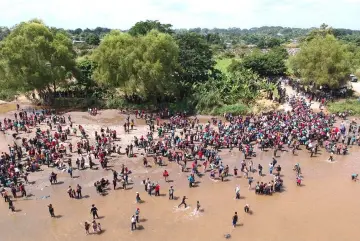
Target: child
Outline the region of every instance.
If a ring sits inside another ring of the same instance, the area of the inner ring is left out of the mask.
[[[330,156],[328,160],[328,161],[332,161],[330,162],[334,161],[333,156],[334,152],[332,151],[331,151]]]
[[[215,177],[215,171],[213,170],[211,170],[210,175],[210,176],[213,180]]]
[[[200,206],[200,204],[198,200],[197,203],[197,207],[196,211],[199,212]]]
[[[92,223],[93,229],[94,234],[95,233],[99,232],[98,231],[97,232],[98,228],[96,221],[95,223],[95,219]]]
[[[238,171],[237,167],[234,167],[234,176],[237,177],[238,175]]]
[[[85,230],[87,235],[91,233],[89,232],[90,224],[86,222],[85,222],[84,226],[85,224]]]
[[[9,199],[8,201],[9,209],[13,212],[15,212],[15,208],[13,204],[13,201]]]
[[[352,180],[356,182],[358,179],[358,174],[352,174],[351,177]]]
[[[249,177],[248,180],[248,184],[249,184],[248,188],[250,191],[251,187],[253,181],[253,177]]]
[[[140,197],[139,192],[136,192],[136,203],[140,203],[141,202],[141,198]]]
[[[296,181],[297,182],[297,186],[301,186],[301,180],[300,176],[297,176]]]
[[[139,223],[139,218],[140,210],[138,207],[135,212],[135,214],[136,222]]]
[[[98,228],[99,231],[97,232],[101,233],[102,232],[101,225],[99,222],[97,225],[98,227]]]
[[[250,212],[250,208],[249,204],[246,204],[244,207],[244,209],[245,213],[249,213]]]

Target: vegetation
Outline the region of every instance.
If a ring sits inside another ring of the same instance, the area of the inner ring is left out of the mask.
[[[100,44],[100,40],[99,36],[93,33],[92,33],[88,35],[87,35],[85,39],[86,43],[90,45],[96,45],[96,46]]]
[[[354,115],[360,115],[360,100],[358,99],[348,99],[342,101],[330,103],[327,106],[328,110],[332,113],[337,113],[347,111],[352,111],[350,112]]]
[[[196,110],[200,112],[213,113],[215,109],[228,105],[232,105],[242,103],[248,104],[257,97],[259,88],[261,87],[261,81],[258,75],[248,69],[238,69],[232,72],[228,75],[222,75],[220,79],[211,79],[208,81],[194,86],[195,90]]]
[[[216,62],[215,69],[219,70],[223,73],[228,73],[228,69],[229,67],[235,59],[233,58],[221,58],[220,60],[220,58],[216,60]]]
[[[161,100],[164,95],[171,95],[176,94],[176,84],[174,75],[176,71],[178,62],[179,49],[175,41],[170,35],[158,32],[157,30],[153,30],[144,36],[134,37],[128,34],[114,31],[105,37],[99,47],[95,50],[93,58],[98,66],[94,73],[95,79],[102,85],[113,88],[121,88],[128,98],[133,97],[140,100],[157,102]]]
[[[220,114],[227,112],[235,114],[245,114],[251,112],[254,105],[258,109],[265,110],[258,100],[266,98],[271,102],[273,98],[279,97],[277,82],[278,77],[290,74],[302,80],[303,84],[317,88],[325,85],[331,88],[336,88],[346,81],[350,73],[359,74],[355,70],[360,68],[360,32],[346,29],[333,29],[325,25],[315,29],[306,29],[275,27],[266,27],[247,29],[203,29],[175,30],[172,25],[149,20],[139,22],[127,31],[112,30],[107,28],[65,30],[48,27],[38,19],[18,24],[12,29],[0,28],[0,83],[2,87],[0,99],[10,99],[17,93],[29,94],[36,91],[41,99],[54,105],[70,107],[103,106],[110,108],[141,108],[154,109],[167,107],[173,110],[192,110],[199,113]],[[295,47],[300,47],[300,52],[289,58],[289,53]],[[72,94],[58,99],[57,91],[63,93],[68,91]]]
[[[17,25],[7,37],[1,42],[0,55],[1,59],[0,66],[0,80],[3,88],[22,92],[32,91],[36,90],[42,98],[46,99],[48,93],[55,92],[58,85],[65,81],[68,72],[74,70],[75,64],[74,58],[75,56],[71,42],[67,35],[61,31],[53,32],[41,22],[37,20]]]
[[[180,67],[179,72],[179,78],[182,83],[186,86],[191,86],[193,83],[204,82],[206,81],[217,72],[214,70],[215,62],[213,58],[213,54],[208,43],[197,33],[186,32],[176,35],[176,40],[180,50],[179,57],[179,63]]]
[[[151,30],[157,30],[162,33],[172,34],[173,33],[172,26],[171,24],[162,24],[158,21],[147,20],[145,21],[141,21],[136,23],[128,32],[130,35],[135,36],[144,35],[148,34]]]
[[[240,68],[250,69],[259,75],[263,77],[268,77],[281,76],[285,75],[286,71],[285,60],[287,59],[288,55],[285,49],[281,48],[275,48],[265,53],[258,50],[254,50],[251,54],[247,55],[240,61],[233,61],[229,67],[230,72]]]
[[[304,83],[309,85],[313,84],[316,88],[325,85],[331,88],[335,88],[340,86],[348,80],[348,76],[351,71],[351,64],[353,55],[350,53],[345,44],[343,44],[332,35],[327,34],[324,36],[316,36],[309,41],[303,44],[299,53],[290,60],[290,65],[296,76],[300,77]]]

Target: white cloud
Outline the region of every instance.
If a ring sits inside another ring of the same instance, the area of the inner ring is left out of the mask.
[[[334,27],[355,28],[360,28],[357,24],[357,16],[360,9],[360,0],[250,0],[142,0],[104,0],[100,1],[78,0],[0,0],[0,25],[11,26],[19,22],[35,18],[39,18],[45,21],[48,25],[66,28],[86,27],[93,28],[97,26],[126,29],[138,21],[150,19],[172,24],[178,28],[201,27],[236,27],[247,28],[255,26],[272,25],[307,27],[318,26],[324,22]]]

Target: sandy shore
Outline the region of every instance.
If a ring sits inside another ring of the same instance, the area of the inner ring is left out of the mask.
[[[357,207],[360,196],[358,183],[350,181],[350,175],[360,168],[357,158],[359,154],[359,147],[350,147],[350,156],[335,156],[335,162],[331,163],[327,162],[328,154],[321,150],[322,154],[312,158],[304,150],[299,152],[297,157],[286,151],[279,153],[278,163],[283,167],[284,191],[270,196],[255,195],[254,190],[247,190],[247,179],[230,177],[224,182],[210,179],[208,173],[200,179],[197,188],[188,188],[187,177],[188,173],[182,173],[176,163],[166,162],[167,166],[161,167],[143,168],[141,158],[141,151],[136,151],[138,158],[127,158],[123,155],[112,154],[109,165],[118,172],[121,164],[125,164],[133,173],[131,177],[133,183],[128,190],[109,190],[105,197],[96,193],[93,183],[103,177],[112,180],[112,172],[108,170],[93,170],[73,171],[76,178],[70,179],[68,174],[57,171],[59,184],[51,186],[48,180],[49,173],[55,169],[44,167],[42,171],[29,174],[29,181],[34,183],[26,186],[29,198],[17,198],[14,204],[19,211],[15,213],[10,212],[6,203],[2,201],[0,205],[2,240],[107,240],[141,241],[170,240],[176,241],[191,240],[224,240],[224,234],[231,234],[231,240],[274,241],[294,241],[315,240],[324,241],[353,240],[357,235],[357,223],[360,211]],[[94,117],[82,112],[68,112],[76,125],[82,124],[94,142],[93,132],[105,126],[116,129],[122,139],[117,144],[124,146],[132,141],[134,136],[139,136],[147,133],[148,129],[142,121],[135,120],[135,130],[125,135],[123,129],[124,117],[115,110],[107,110]],[[87,221],[93,221],[89,211],[92,203],[99,208],[100,222],[104,231],[101,235],[85,235],[83,224]],[[254,180],[269,182],[272,178],[268,172],[268,165],[271,160],[272,151],[264,152],[256,149],[257,157],[253,158],[254,167],[259,163],[263,164],[265,176],[261,177],[254,173]],[[224,164],[228,164],[231,170],[236,165],[239,169],[242,156],[238,151],[222,150],[221,154]],[[148,177],[161,185],[160,197],[148,196],[140,182]],[[66,192],[69,185],[74,187],[79,183],[83,188],[84,199],[70,199]],[[295,173],[291,170],[296,162],[301,163],[304,176],[303,187],[297,187],[295,181]],[[138,206],[140,210],[140,229],[130,232],[130,218]],[[7,144],[13,141],[11,136],[0,134],[0,150],[7,150]],[[239,214],[240,227],[233,229],[231,225],[231,217],[236,210]],[[176,208],[185,194],[188,198],[189,209]],[[176,200],[168,200],[168,187],[174,185]],[[169,171],[172,182],[166,183],[161,176],[164,169]],[[53,204],[57,218],[50,218],[47,207],[49,203]],[[240,185],[242,198],[236,201],[234,190],[236,185]],[[135,192],[140,192],[141,197],[145,202],[141,204],[135,204]],[[253,211],[252,215],[243,213],[243,207],[247,202]],[[196,201],[200,201],[203,211],[198,213],[194,212]],[[12,112],[0,116],[1,121],[5,116],[14,117]],[[71,136],[71,142],[75,143],[78,138]]]

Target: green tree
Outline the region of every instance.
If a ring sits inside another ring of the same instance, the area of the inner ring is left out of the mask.
[[[267,52],[263,52],[259,50],[254,50],[251,54],[247,55],[240,61],[233,61],[230,65],[228,69],[231,72],[238,71],[236,70],[244,68],[246,69],[250,69],[262,77],[266,77],[281,76],[285,74],[286,70],[285,60],[287,59],[288,55],[286,50],[282,48],[274,48]]]
[[[74,58],[75,54],[72,48],[72,43],[68,36],[61,31],[53,32],[39,20],[34,20],[21,23],[14,28],[9,35],[1,44],[0,53],[4,79],[4,86],[13,89],[24,92],[37,90],[41,97],[45,97],[45,93],[50,92],[56,92],[56,88],[58,84],[65,81],[66,74],[74,69],[75,63]]]
[[[10,29],[6,27],[0,27],[0,41],[1,41],[10,34]]]
[[[76,61],[76,65],[77,71],[73,74],[75,74],[75,78],[77,79],[77,85],[82,86],[84,86],[86,88],[94,87],[95,83],[93,79],[93,75],[95,68],[96,65],[95,64],[91,59],[87,57],[82,57],[84,58],[80,58]]]
[[[299,53],[290,59],[290,65],[292,69],[297,76],[302,78],[302,81],[306,84],[314,84],[315,87],[326,85],[332,88],[338,87],[347,80],[347,78],[351,70],[352,64],[352,54],[349,52],[348,47],[340,42],[332,35],[321,36],[320,35],[314,37],[311,41],[303,43]]]
[[[172,95],[176,90],[176,85],[174,79],[174,75],[177,68],[178,50],[176,43],[172,36],[160,32],[156,30],[153,30],[145,36],[135,37],[115,30],[105,37],[98,48],[94,51],[94,60],[97,65],[94,75],[96,80],[103,84],[113,87],[120,87],[128,97],[133,96],[137,96],[144,100],[158,101],[162,97],[166,95]]]
[[[96,46],[100,44],[100,40],[99,36],[93,33],[88,34],[85,38],[85,42],[90,45],[96,45]]]
[[[194,84],[194,94],[196,102],[196,107],[198,111],[210,113],[214,108],[223,106],[224,105],[230,105],[242,102],[247,104],[254,100],[257,96],[262,82],[261,83],[259,75],[248,69],[242,68],[241,67],[228,75],[221,75],[221,78],[213,79],[215,78],[211,78],[206,82]]]
[[[84,31],[80,28],[78,28],[74,30],[74,33],[77,35],[79,35]]]
[[[213,54],[208,43],[204,39],[202,36],[194,32],[187,32],[176,35],[176,40],[180,50],[179,57],[179,61],[180,67],[179,74],[180,80],[186,84],[190,84],[198,82],[203,82],[208,80],[210,76],[214,73],[215,62],[213,58]]]
[[[310,41],[317,37],[326,37],[328,35],[334,35],[334,32],[332,28],[327,25],[328,24],[323,23],[319,28],[314,29],[306,36],[305,41]]]
[[[277,47],[281,45],[281,40],[278,38],[271,37],[265,36],[262,38],[261,38],[257,44],[257,47],[263,49],[272,48]]]
[[[171,24],[163,24],[156,20],[157,21],[151,20],[147,20],[145,21],[141,21],[136,23],[128,32],[131,36],[145,35],[150,32],[150,31],[155,29],[162,33],[166,33],[171,34],[173,33],[172,26]]]

